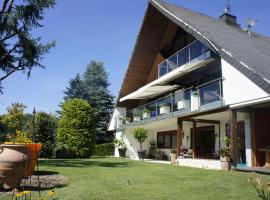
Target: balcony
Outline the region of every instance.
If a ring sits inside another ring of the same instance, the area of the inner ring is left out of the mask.
[[[180,67],[188,63],[203,61],[211,57],[211,53],[210,49],[209,49],[199,41],[197,40],[196,40],[190,44],[179,51],[162,62],[158,65],[159,70],[158,77],[161,77],[175,69]]]
[[[118,119],[122,120],[117,124],[121,125],[117,128],[122,128],[130,126],[142,124],[157,120],[188,114],[192,112],[198,112],[218,108],[223,106],[222,93],[222,78],[217,79],[199,86],[175,91],[175,92],[168,95],[164,97],[149,103],[133,109],[126,112],[126,116]]]

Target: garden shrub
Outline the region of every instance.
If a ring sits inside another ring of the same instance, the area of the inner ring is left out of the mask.
[[[61,109],[61,114],[58,125],[57,134],[57,140],[65,145],[66,149],[75,157],[86,158],[92,155],[94,151],[95,145],[95,125],[93,113],[92,109],[88,102],[82,99],[69,99],[61,105],[62,111]]]
[[[67,148],[67,146],[61,142],[57,142],[56,145],[55,158],[71,158],[75,157]]]
[[[95,146],[95,155],[100,156],[110,156],[114,155],[115,144],[113,143],[105,143],[103,144],[99,144]]]
[[[35,123],[35,138],[36,142],[38,142],[42,143],[42,148],[40,153],[40,157],[45,158],[52,158],[55,156],[56,140],[56,134],[57,122],[57,118],[51,115],[44,112],[39,112],[36,114]]]

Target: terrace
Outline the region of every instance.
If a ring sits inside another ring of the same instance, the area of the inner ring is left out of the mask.
[[[169,118],[176,116],[181,116],[192,112],[196,112],[205,111],[211,109],[222,107],[224,104],[222,96],[222,78],[216,79],[201,85],[184,89],[177,90],[163,97],[148,103],[127,111],[125,114],[124,118],[119,116],[117,120],[117,128],[129,127],[130,126],[138,125],[162,119]]]

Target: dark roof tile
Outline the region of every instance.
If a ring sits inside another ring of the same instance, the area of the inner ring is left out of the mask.
[[[258,85],[262,85],[262,89],[269,93],[270,93],[269,87],[269,82],[265,81],[265,79],[270,80],[270,37],[253,32],[249,35],[247,31],[235,26],[231,26],[220,20],[200,13],[159,0],[150,0],[149,2],[168,18],[183,28],[188,27],[186,30],[191,34],[209,47],[215,49],[220,56],[235,67],[244,74],[249,77],[252,81]],[[222,49],[223,49],[230,54],[230,56],[224,53]],[[257,73],[253,76],[250,75],[255,71]]]

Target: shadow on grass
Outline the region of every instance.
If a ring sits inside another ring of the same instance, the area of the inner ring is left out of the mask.
[[[59,174],[59,172],[53,171],[47,171],[43,170],[45,171],[37,171],[39,172],[35,171],[33,175],[41,175],[39,176],[48,175],[55,175]]]
[[[119,167],[123,168],[126,167],[130,167],[135,164],[134,163],[127,160],[119,161],[109,160],[107,161],[101,158],[99,161],[99,158],[89,159],[58,159],[44,160],[40,160],[39,162],[41,166],[58,167],[76,167],[80,168],[89,167],[97,167],[95,166],[103,167],[114,168]]]

